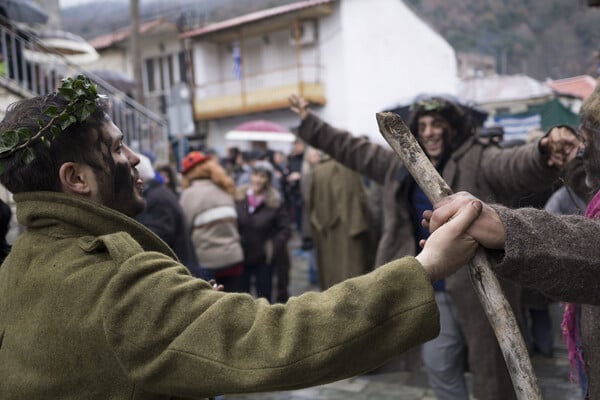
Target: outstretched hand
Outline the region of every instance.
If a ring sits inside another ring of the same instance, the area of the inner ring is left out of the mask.
[[[474,221],[480,216],[483,204],[479,201],[471,201],[460,207],[450,221],[436,229],[426,241],[422,241],[423,250],[416,257],[428,273],[432,282],[445,278],[455,272],[462,266],[472,259],[479,244],[470,236],[466,233]]]
[[[309,102],[303,97],[296,94],[293,94],[288,97],[288,101],[290,106],[290,110],[297,114],[303,120],[308,114],[308,110]]]
[[[574,132],[568,128],[563,126],[559,126],[551,129],[548,135],[544,137],[540,140],[540,146],[545,153],[549,155],[548,164],[550,166],[554,166],[558,168],[562,168],[564,164],[573,159],[576,155],[581,143]]]

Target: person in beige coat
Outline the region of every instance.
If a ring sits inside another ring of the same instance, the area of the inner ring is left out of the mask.
[[[369,371],[410,347],[435,336],[439,328],[439,316],[430,283],[453,272],[473,255],[477,244],[462,233],[482,209],[478,202],[465,208],[461,216],[431,236],[421,255],[394,261],[369,274],[341,283],[322,293],[307,293],[275,306],[245,294],[215,291],[205,280],[193,278],[162,240],[131,217],[143,210],[142,183],[135,169],[140,159],[126,144],[122,131],[113,124],[90,82],[78,77],[79,92],[66,90],[75,100],[56,93],[24,100],[10,107],[0,126],[1,183],[14,193],[18,221],[27,229],[16,241],[0,272],[0,398],[4,400],[44,399],[135,400],[199,399],[226,393],[245,393],[293,389],[326,383]],[[74,118],[74,122],[63,128],[59,120],[46,114],[49,109]],[[74,115],[72,109],[81,110],[80,97],[84,96],[86,113]],[[17,142],[3,141],[18,131]],[[35,158],[23,159],[23,152]]]
[[[203,278],[207,280],[214,279],[224,286],[226,291],[235,292],[239,290],[239,283],[243,270],[243,254],[237,224],[237,215],[233,198],[235,187],[233,180],[219,164],[216,160],[198,151],[193,151],[185,156],[182,162],[183,188],[180,198],[180,202],[188,224],[191,228],[191,238],[200,267]]]

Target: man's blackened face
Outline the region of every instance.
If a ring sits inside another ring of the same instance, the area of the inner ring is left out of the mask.
[[[600,190],[600,132],[596,132],[586,128],[580,128],[580,136],[584,148],[582,158],[584,169],[586,173],[586,184],[595,191]]]
[[[143,184],[135,167],[141,159],[123,142],[123,134],[110,120],[102,126],[98,139],[98,145],[101,156],[100,162],[102,170],[95,169],[95,176],[97,181],[99,202],[103,205],[133,217],[140,213],[145,208],[145,201],[142,196]]]

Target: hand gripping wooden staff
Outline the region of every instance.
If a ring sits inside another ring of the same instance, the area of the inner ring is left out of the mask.
[[[491,268],[484,249],[480,246],[474,257],[469,264],[469,270],[472,283],[496,336],[509,371],[517,398],[521,400],[534,400],[542,398],[526,347],[510,305],[504,296],[499,283]],[[399,116],[389,112],[383,112],[376,115],[380,131],[383,136],[397,154],[432,204],[451,194],[452,190],[439,174],[423,151],[415,138]]]

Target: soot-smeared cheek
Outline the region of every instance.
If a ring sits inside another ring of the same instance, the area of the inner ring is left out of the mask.
[[[130,194],[133,188],[133,182],[131,176],[131,169],[128,165],[124,164],[116,164],[114,167],[114,192],[117,197],[120,194],[125,193]]]

